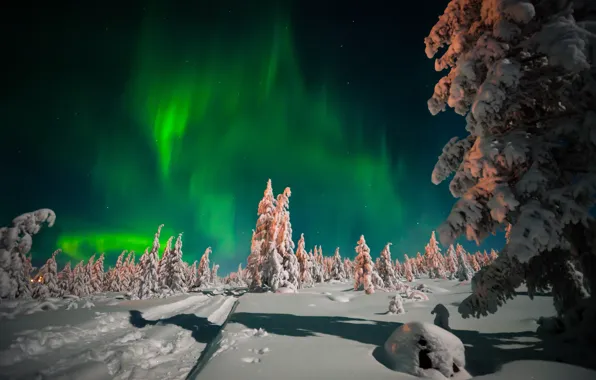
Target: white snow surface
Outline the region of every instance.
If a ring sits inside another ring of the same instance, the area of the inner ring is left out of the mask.
[[[389,369],[383,356],[383,345],[397,328],[411,321],[433,323],[435,316],[431,312],[438,303],[445,305],[450,314],[449,323],[452,333],[460,339],[466,350],[466,369],[475,379],[490,380],[560,380],[564,378],[578,380],[596,379],[596,371],[554,361],[580,357],[588,358],[589,354],[576,347],[560,342],[544,341],[535,334],[537,317],[555,314],[551,297],[536,297],[533,301],[523,294],[507,303],[497,314],[481,319],[462,319],[457,312],[457,306],[470,292],[470,286],[457,281],[422,279],[413,284],[423,283],[436,291],[427,295],[430,300],[404,303],[406,314],[396,315],[387,313],[388,293],[381,291],[368,296],[362,291],[352,291],[352,283],[326,284],[300,290],[295,294],[248,293],[243,296],[225,328],[217,351],[199,374],[197,379],[296,380],[309,379],[340,380],[411,380],[419,378]],[[337,302],[345,297],[351,302]]]
[[[13,318],[0,320],[0,379],[91,380],[118,379],[170,380],[186,379],[209,342],[211,358],[194,378],[201,380],[230,379],[263,380],[293,379],[394,380],[417,379],[411,375],[390,369],[382,347],[397,328],[408,322],[433,323],[435,316],[431,312],[439,302],[448,309],[450,330],[465,346],[466,369],[475,378],[486,380],[559,380],[565,378],[579,380],[596,379],[596,371],[559,362],[575,363],[595,356],[583,348],[535,335],[537,317],[554,315],[551,297],[539,296],[532,301],[524,294],[508,302],[497,314],[481,319],[462,319],[457,312],[457,306],[470,292],[470,286],[456,281],[421,279],[410,285],[424,284],[435,291],[426,295],[430,300],[404,303],[405,314],[387,314],[388,292],[379,292],[369,295],[353,290],[351,283],[324,284],[294,293],[249,293],[238,298],[224,295],[188,294],[148,300],[124,300],[121,295],[109,294],[56,302],[57,307],[38,308],[33,314],[25,314],[32,309],[31,303],[16,314],[17,305],[8,303],[0,306],[0,311],[11,309]],[[227,325],[219,331],[238,299],[238,304]],[[78,304],[78,309],[65,310],[69,301]],[[88,303],[95,304],[90,310],[82,307]]]
[[[94,303],[89,300],[81,300],[79,309],[68,310],[53,310],[2,321],[0,344],[0,379],[83,379],[87,380],[114,379],[141,379],[145,380],[162,379],[185,379],[207,345],[216,335],[220,327],[225,321],[237,298],[220,295],[213,296],[192,294],[158,299],[136,300],[122,300],[117,303],[108,299],[90,310],[83,307]]]

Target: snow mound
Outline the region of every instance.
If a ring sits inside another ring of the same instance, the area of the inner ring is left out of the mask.
[[[454,379],[459,380],[470,379],[471,375],[465,370],[465,349],[462,341],[450,332],[429,323],[410,322],[395,330],[383,346],[387,361],[387,366],[395,371],[407,373],[416,376],[439,380]]]
[[[331,300],[336,302],[345,303],[350,302],[351,298],[347,296],[343,295],[340,295],[326,294],[327,298]]]
[[[278,289],[277,290],[275,293],[282,294],[291,294],[296,293],[296,290],[289,287],[282,287]]]
[[[259,358],[251,357],[245,357],[241,359],[241,360],[246,363],[259,363],[261,360]]]

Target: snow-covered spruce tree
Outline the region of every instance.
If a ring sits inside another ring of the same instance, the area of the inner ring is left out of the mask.
[[[346,275],[344,264],[341,256],[339,252],[339,247],[337,247],[334,254],[333,259],[333,264],[331,270],[331,279],[339,281],[345,281],[347,276]]]
[[[488,299],[507,287],[509,280],[500,273],[519,273],[507,269],[516,260],[523,266],[547,265],[543,270],[526,271],[526,282],[536,284],[535,273],[563,276],[559,278],[541,276],[541,282],[548,281],[557,297],[576,299],[584,291],[577,288],[578,268],[591,288],[596,280],[596,259],[588,238],[594,229],[589,213],[596,199],[595,160],[596,125],[595,14],[587,10],[594,2],[557,0],[527,1],[507,1],[453,0],[425,40],[427,56],[432,57],[445,45],[450,46],[435,65],[438,70],[451,68],[450,73],[439,82],[428,105],[433,115],[443,110],[447,104],[466,117],[469,136],[462,140],[454,138],[446,145],[433,172],[433,183],[440,183],[455,171],[450,187],[452,194],[459,198],[446,222],[439,230],[442,243],[448,244],[464,233],[468,239],[479,241],[500,227],[510,226],[509,239],[499,258],[475,276],[476,291],[460,305],[460,312],[468,312],[471,307],[476,307],[474,314],[486,314]],[[554,264],[544,259],[555,251],[562,271],[556,273],[548,270]],[[562,318],[569,310],[563,308],[558,310]]]
[[[412,282],[414,279],[414,275],[412,269],[414,259],[410,259],[407,254],[404,254],[404,264],[403,262],[404,270],[404,278],[405,278],[407,282]]]
[[[490,257],[490,259],[489,263],[491,263],[495,261],[497,259],[498,255],[496,250],[492,249],[491,249],[489,257]]]
[[[106,277],[104,287],[107,291],[114,292],[119,292],[123,291],[122,287],[122,283],[123,271],[122,271],[124,259],[128,251],[124,249],[118,257],[114,268],[112,268],[108,271],[108,275]]]
[[[396,289],[399,282],[401,282],[397,278],[395,273],[391,256],[390,247],[393,243],[387,243],[380,254],[379,259],[378,265],[376,269],[384,284],[384,287],[388,289]]]
[[[458,267],[457,263],[458,261],[456,254],[456,250],[452,243],[448,248],[446,252],[445,263],[445,270],[447,271],[448,279],[452,280],[456,279],[456,275]]]
[[[403,306],[403,300],[400,294],[396,293],[390,300],[388,313],[391,314],[404,314],[405,310]]]
[[[355,248],[357,255],[355,259],[354,272],[354,290],[358,290],[362,287],[367,295],[374,293],[374,287],[372,282],[373,263],[370,254],[370,250],[366,243],[364,236],[362,234]]]
[[[84,261],[80,261],[74,268],[73,273],[73,278],[70,289],[69,293],[78,297],[83,297],[89,294],[88,291],[88,287],[85,281],[85,270]]]
[[[92,269],[92,275],[90,285],[91,291],[94,293],[99,293],[104,291],[104,265],[105,257],[104,253],[101,253],[98,259],[94,263]]]
[[[475,255],[469,253],[467,256],[468,263],[469,263],[474,273],[479,271],[480,270],[480,266],[477,260]]]
[[[324,276],[322,264],[319,260],[318,248],[316,245],[314,248],[314,253],[309,251],[309,259],[311,264],[312,276],[314,283],[322,283],[324,280],[323,276]]]
[[[304,234],[301,234],[296,251],[296,255],[298,260],[300,275],[300,282],[299,284],[301,288],[313,287],[314,283],[311,273],[312,265],[309,254],[305,251],[305,243]]]
[[[293,284],[289,282],[289,277],[288,273],[283,266],[283,258],[278,249],[278,237],[281,232],[282,234],[282,222],[279,218],[274,216],[274,219],[270,226],[271,230],[268,234],[271,238],[267,244],[269,246],[265,256],[265,260],[262,264],[262,278],[268,279],[266,281],[262,281],[264,286],[275,292],[280,288],[285,287],[296,290],[296,288]]]
[[[431,236],[429,242],[425,247],[425,253],[424,258],[425,266],[427,270],[429,278],[441,278],[444,273],[444,269],[442,267],[440,253],[441,251],[435,236],[435,231],[432,231]]]
[[[254,291],[259,289],[262,287],[261,274],[260,275],[261,267],[261,250],[263,242],[262,240],[257,240],[255,230],[253,230],[251,242],[251,251],[248,257],[247,262],[247,271],[249,274],[250,280],[249,285],[249,289]]]
[[[59,297],[61,294],[61,290],[59,286],[56,258],[57,254],[62,251],[59,249],[54,251],[52,255],[40,269],[34,279],[32,297],[38,299],[45,299],[51,297]]]
[[[122,286],[124,291],[129,292],[135,292],[135,287],[136,283],[135,280],[136,274],[135,255],[135,251],[129,251],[128,255],[124,263],[123,270],[123,276],[122,278],[123,282]]]
[[[427,263],[425,259],[421,254],[422,253],[418,252],[417,253],[414,263],[415,265],[412,266],[412,271],[416,278],[418,278],[423,274],[428,274],[429,270]]]
[[[191,289],[196,285],[197,281],[198,262],[196,259],[191,266],[189,268],[187,276],[187,286],[190,290]]]
[[[344,261],[344,268],[346,275],[346,279],[353,279],[354,277],[353,269],[353,265],[352,261],[348,258],[345,258]]]
[[[26,298],[31,296],[31,278],[30,267],[25,264],[27,255],[31,249],[32,243],[32,236],[38,233],[45,222],[49,227],[53,226],[56,216],[51,209],[41,209],[33,212],[26,213],[14,218],[10,227],[4,227],[0,228],[0,299],[5,299]]]
[[[394,266],[395,264],[394,269],[396,277],[397,278],[399,279],[404,277],[403,274],[403,268],[398,258],[396,258],[395,261]]]
[[[268,259],[268,254],[272,249],[271,243],[276,244],[273,235],[274,229],[272,226],[274,222],[274,214],[276,207],[276,200],[274,196],[270,179],[269,179],[262,199],[259,203],[257,212],[258,218],[256,225],[256,230],[254,240],[263,242],[260,245],[260,256],[259,265],[263,266]],[[270,280],[265,272],[269,272],[259,267],[261,285],[269,285]]]
[[[170,236],[167,241],[162,255],[159,261],[158,266],[158,271],[159,285],[160,289],[168,289],[168,282],[169,276],[171,272],[170,264],[172,263],[170,256],[172,252],[172,243],[175,236]]]
[[[177,293],[186,291],[186,281],[183,261],[182,260],[182,234],[179,234],[177,238],[173,249],[167,257],[166,270],[166,276],[164,284],[171,292]],[[172,237],[167,241],[169,242],[174,238]]]
[[[294,289],[298,288],[300,280],[300,274],[298,261],[296,256],[294,253],[295,245],[292,239],[292,228],[290,220],[289,203],[289,199],[291,195],[291,191],[289,187],[285,187],[283,193],[278,195],[277,200],[276,208],[274,212],[274,218],[276,218],[276,223],[279,223],[279,230],[276,241],[278,251],[283,259],[282,264],[288,276],[288,281]]]
[[[196,287],[208,287],[211,283],[211,276],[210,261],[209,256],[212,251],[211,247],[207,247],[205,251],[200,260],[197,272],[197,282]]]
[[[64,296],[69,294],[73,277],[72,272],[71,266],[71,262],[69,260],[58,274],[58,285],[60,289],[60,296]]]
[[[457,255],[457,268],[456,277],[460,282],[467,281],[471,280],[471,279],[474,274],[473,270],[469,264],[467,258],[467,253],[463,249],[456,249]],[[458,246],[458,248],[462,246]]]
[[[216,264],[214,263],[211,270],[211,275],[212,283],[215,285],[219,285],[220,281],[218,274],[219,264]]]

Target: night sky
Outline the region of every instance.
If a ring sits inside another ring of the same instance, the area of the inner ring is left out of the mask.
[[[355,242],[364,234],[375,256],[389,240],[395,258],[422,251],[432,231],[446,217],[454,201],[446,183],[435,187],[429,179],[440,150],[450,137],[464,134],[464,120],[450,111],[433,118],[425,105],[440,74],[425,56],[423,41],[448,1],[413,1],[396,8],[391,1],[190,1],[91,1],[79,2],[52,2],[34,9],[28,3],[3,11],[2,23],[13,70],[3,72],[4,94],[0,103],[3,153],[8,161],[2,172],[0,216],[4,226],[20,213],[46,207],[57,211],[57,224],[34,238],[33,258],[39,266],[57,246],[66,251],[61,260],[86,258],[95,252],[106,252],[110,264],[123,248],[141,253],[150,244],[158,224],[165,223],[162,239],[184,231],[184,259],[197,260],[208,245],[213,247],[212,259],[226,272],[247,261],[257,206],[269,177],[276,194],[291,186],[290,209],[295,241],[303,231],[308,248],[320,244],[327,255],[338,245],[342,253],[353,258]],[[501,237],[489,239],[482,248],[502,245]]]

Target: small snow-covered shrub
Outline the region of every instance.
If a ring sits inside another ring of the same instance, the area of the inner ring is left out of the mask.
[[[397,294],[392,297],[391,296],[391,300],[389,304],[389,308],[388,312],[391,314],[404,314],[405,310],[403,306],[403,301],[402,297],[398,294]]]
[[[439,380],[454,379],[459,380],[470,379],[471,375],[465,370],[465,349],[462,341],[450,332],[432,324],[417,322],[410,322],[395,330],[384,345],[384,350],[388,367],[396,371],[416,376]]]

